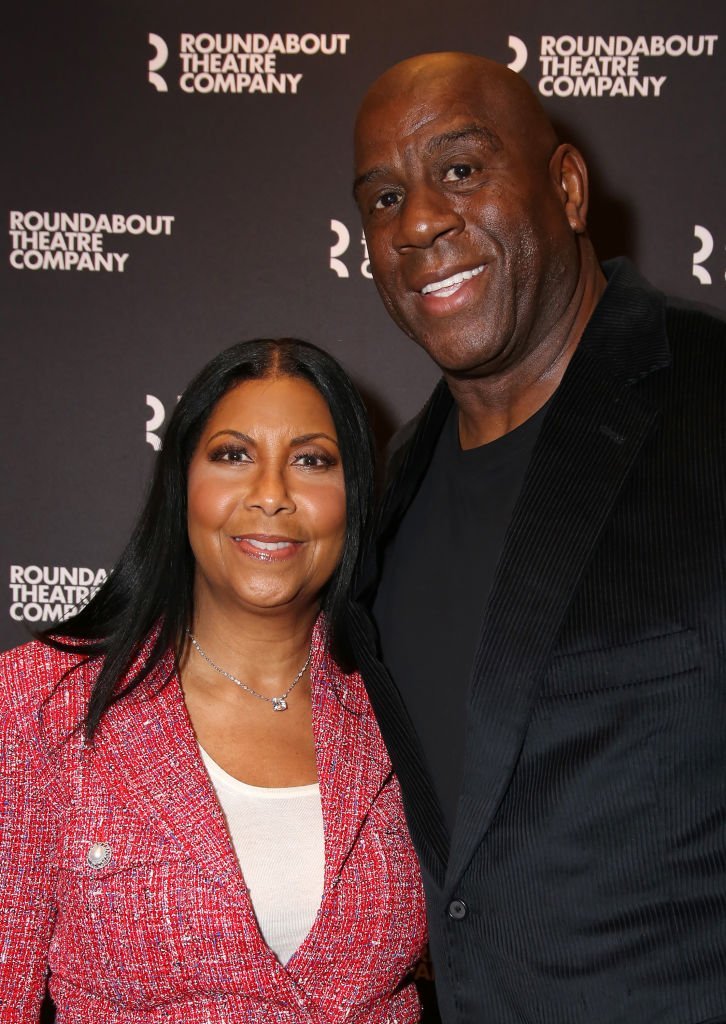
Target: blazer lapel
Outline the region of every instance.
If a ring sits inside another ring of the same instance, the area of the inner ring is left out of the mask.
[[[131,808],[149,823],[149,828],[185,852],[209,878],[223,885],[245,887],[221,808],[202,763],[177,675],[161,686],[172,664],[168,658],[145,685],[115,705],[105,716],[90,754],[94,769],[122,805]],[[325,887],[335,878],[353,845],[365,815],[391,773],[391,763],[361,686],[350,685],[325,650],[324,629],[320,620],[314,630],[311,666],[313,723],[324,824],[326,856]]]
[[[408,826],[423,868],[439,887],[443,884],[449,841],[445,823],[419,739],[402,698],[390,675],[376,654],[377,636],[369,614],[358,604],[350,610],[350,628],[354,643],[359,653],[359,667],[394,769],[400,781]]]
[[[446,879],[449,892],[456,884],[490,824],[514,771],[539,685],[558,632],[590,556],[643,445],[656,424],[657,411],[632,388],[634,381],[668,364],[662,304],[652,302],[640,313],[631,309],[627,337],[621,326],[626,299],[622,298],[614,315],[612,302],[603,301],[594,314],[546,416],[511,523],[483,623],[474,664],[468,716],[464,780]]]
[[[359,679],[342,675],[325,648],[321,623],[315,629],[311,665],[312,713],[325,839],[325,869],[324,888],[326,892],[334,882],[353,846],[362,824],[376,797],[391,775],[391,764]]]
[[[423,867],[439,886],[443,884],[449,841],[447,830],[421,745],[406,707],[392,678],[380,659],[378,636],[368,612],[372,604],[387,543],[414,497],[428,465],[437,439],[452,403],[448,387],[441,381],[423,410],[415,433],[403,450],[400,461],[394,453],[395,472],[384,494],[379,512],[374,544],[370,547],[354,592],[355,599],[351,604],[349,624],[355,648],[359,653],[360,669],[395,770],[401,782],[408,824]]]
[[[212,881],[244,890],[244,884],[221,809],[202,762],[184,701],[178,676],[174,674],[166,685],[159,686],[171,667],[171,659],[167,660],[139,690],[114,705],[103,720],[93,748],[94,768],[123,803],[149,822],[150,829],[162,834],[198,864],[201,869]]]

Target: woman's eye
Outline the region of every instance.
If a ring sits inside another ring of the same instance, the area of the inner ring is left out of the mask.
[[[378,196],[374,204],[374,208],[379,209],[387,208],[395,205],[399,199],[398,193],[392,191],[386,192]]]
[[[458,181],[465,180],[470,177],[473,172],[471,165],[464,163],[458,163],[449,167],[444,176],[444,181]]]
[[[293,464],[306,469],[325,468],[329,467],[335,464],[335,459],[326,454],[313,452],[300,453],[294,457]]]
[[[244,447],[234,446],[223,446],[213,451],[210,455],[210,461],[215,462],[224,462],[236,464],[250,462],[251,460],[248,451]]]

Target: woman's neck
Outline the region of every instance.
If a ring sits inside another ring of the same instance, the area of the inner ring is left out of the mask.
[[[305,662],[310,648],[312,631],[318,612],[318,607],[313,607],[301,613],[300,609],[272,609],[259,612],[219,604],[200,596],[195,602],[195,611],[191,631],[204,653],[216,666],[258,688],[280,691],[280,683],[287,685]],[[188,650],[185,659],[187,663],[194,653]]]

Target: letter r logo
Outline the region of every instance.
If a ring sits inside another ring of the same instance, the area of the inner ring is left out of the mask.
[[[336,241],[331,245],[330,249],[329,266],[339,277],[345,278],[349,278],[349,271],[345,264],[339,257],[346,253],[350,243],[350,234],[346,226],[339,220],[331,219],[330,224],[330,229],[336,237]]]
[[[148,80],[155,87],[157,91],[164,92],[168,92],[168,87],[166,82],[158,72],[165,64],[168,58],[168,48],[166,43],[163,38],[158,35],[153,33],[149,33],[148,38],[149,44],[154,48],[155,52],[154,56],[148,61]]]
[[[514,59],[506,66],[511,70],[518,73],[522,71],[526,64],[528,57],[528,50],[523,40],[516,36],[510,35],[508,38],[508,46],[515,54]]]
[[[146,422],[146,441],[155,451],[159,451],[161,447],[161,440],[157,432],[164,422],[165,416],[165,409],[163,403],[154,395],[146,394],[146,404],[150,411],[150,415]]]
[[[702,285],[710,285],[712,282],[711,274],[706,268],[700,265],[706,261],[712,254],[714,246],[713,236],[708,229],[700,225],[694,225],[694,239],[700,243],[700,248],[693,254],[692,273]]]

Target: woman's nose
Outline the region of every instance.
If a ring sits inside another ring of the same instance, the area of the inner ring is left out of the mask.
[[[258,508],[267,516],[273,516],[281,512],[293,512],[295,508],[295,503],[289,491],[288,484],[284,470],[279,467],[270,466],[266,467],[260,466],[250,482],[250,487],[245,497],[245,505],[249,508]]]

